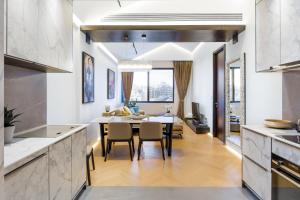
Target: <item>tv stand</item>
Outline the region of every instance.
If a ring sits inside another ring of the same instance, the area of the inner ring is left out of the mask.
[[[210,132],[210,128],[207,124],[199,123],[201,122],[197,120],[192,118],[186,118],[185,120],[187,125],[197,134],[203,134],[208,133]]]

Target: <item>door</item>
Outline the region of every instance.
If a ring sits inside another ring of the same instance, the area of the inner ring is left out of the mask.
[[[213,133],[214,137],[218,137],[224,144],[225,142],[225,61],[225,45],[224,45],[213,53]]]

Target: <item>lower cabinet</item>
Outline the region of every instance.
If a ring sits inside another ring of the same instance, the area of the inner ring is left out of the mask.
[[[83,130],[72,135],[72,197],[76,196],[79,191],[80,191],[81,187],[85,184],[86,180],[86,129]]]
[[[71,166],[72,168],[71,162],[72,158],[71,151],[71,137],[69,137],[49,147],[49,184],[50,196],[50,200],[65,200],[72,199],[71,192]]]
[[[271,187],[272,187],[271,180],[271,138],[260,134],[254,131],[243,128],[242,131],[242,153],[243,157],[242,168],[242,178],[247,187],[251,189],[260,199],[265,200],[271,200],[271,192],[272,194]]]
[[[5,200],[49,200],[48,171],[48,156],[49,155],[45,154],[33,160],[21,167],[15,170],[8,174],[4,177],[5,193]]]
[[[271,200],[271,171],[269,171],[261,167],[254,162],[247,158],[248,157],[243,156],[243,180],[250,189],[252,189],[261,199],[266,200]]]

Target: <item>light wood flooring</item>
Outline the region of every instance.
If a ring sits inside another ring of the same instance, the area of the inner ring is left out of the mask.
[[[106,163],[100,155],[100,150],[98,146],[95,152],[96,171],[91,171],[92,186],[130,186],[153,187],[237,187],[241,186],[241,160],[224,146],[219,140],[208,135],[198,135],[193,132],[185,125],[183,139],[173,139],[173,153],[172,157],[166,157],[165,161],[162,160],[160,145],[157,143],[145,143],[140,161],[137,160],[137,152],[132,163],[130,160],[128,146],[127,144],[118,143],[113,146],[112,151]],[[138,142],[136,137],[135,145],[137,146]]]

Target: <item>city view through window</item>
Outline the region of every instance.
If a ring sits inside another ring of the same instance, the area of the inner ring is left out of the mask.
[[[174,94],[174,88],[173,69],[155,69],[148,72],[144,71],[140,72],[134,72],[134,77],[131,95],[130,101],[146,102],[173,102]]]

